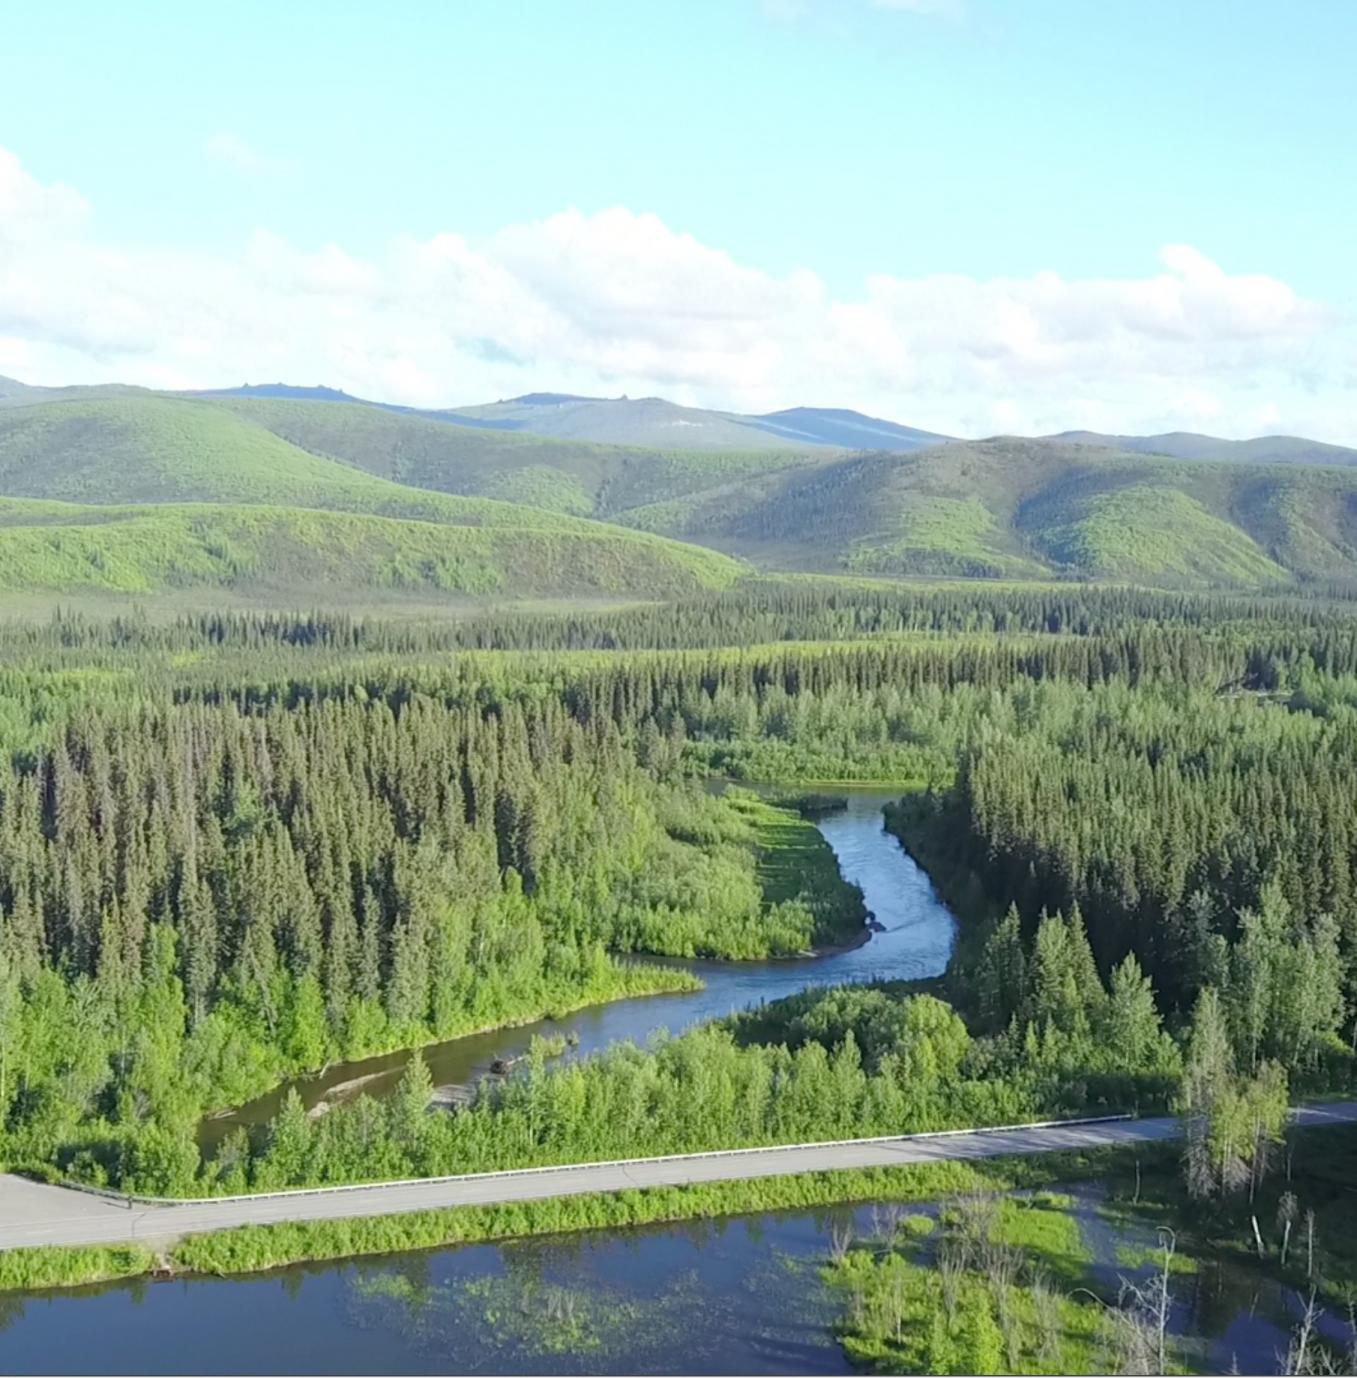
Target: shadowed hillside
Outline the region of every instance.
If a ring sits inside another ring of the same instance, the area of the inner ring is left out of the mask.
[[[8,498],[0,515],[0,588],[53,590],[84,588],[136,591],[207,584],[236,587],[253,584],[303,593],[313,587],[402,588],[498,594],[601,592],[649,597],[725,586],[741,575],[741,566],[714,552],[524,505],[410,488],[299,448],[249,420],[213,403],[140,396],[23,405],[0,412],[0,492]]]
[[[850,571],[874,575],[1021,578],[1057,574],[1163,583],[1262,586],[1300,578],[1357,578],[1357,475],[1337,469],[1169,461],[1061,442],[1002,439],[935,447],[908,455],[854,455],[812,470],[784,473],[698,500],[657,504],[622,517],[646,528],[741,552],[776,567]]]
[[[1198,433],[1178,432],[1147,436],[1107,435],[1092,432],[1074,431],[1048,437],[1051,441],[1191,460],[1223,460],[1268,464],[1357,465],[1357,450],[1299,437],[1280,435],[1233,441]]]

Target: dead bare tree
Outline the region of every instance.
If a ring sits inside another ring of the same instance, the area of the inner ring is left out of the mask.
[[[854,1231],[851,1221],[835,1222],[831,1229],[830,1244],[830,1258],[836,1264],[842,1263],[849,1251],[854,1239]]]
[[[1169,1348],[1168,1326],[1172,1307],[1170,1282],[1177,1237],[1170,1228],[1161,1227],[1159,1237],[1161,1264],[1154,1277],[1143,1284],[1134,1284],[1123,1278],[1118,1306],[1109,1312],[1110,1334],[1115,1371],[1122,1374],[1161,1375],[1168,1372]]]
[[[1294,1192],[1287,1191],[1280,1197],[1277,1213],[1277,1226],[1282,1236],[1280,1256],[1281,1267],[1285,1268],[1288,1256],[1291,1233],[1299,1213],[1299,1204]]]
[[[1042,1368],[1053,1373],[1060,1355],[1060,1339],[1062,1322],[1059,1298],[1045,1272],[1038,1269],[1033,1273],[1030,1286],[1036,1330],[1037,1357]]]
[[[1315,1289],[1312,1288],[1304,1307],[1301,1322],[1293,1332],[1282,1372],[1287,1375],[1306,1375],[1324,1371],[1323,1363],[1326,1356],[1315,1353],[1312,1349],[1315,1331],[1323,1311],[1317,1306]],[[1317,1370],[1315,1366],[1317,1359],[1321,1365]]]
[[[900,1229],[904,1214],[904,1207],[899,1203],[888,1203],[883,1206],[873,1205],[871,1215],[873,1235],[888,1252],[894,1251],[897,1243]]]
[[[965,1258],[981,1261],[986,1248],[993,1241],[999,1206],[995,1197],[978,1193],[957,1197],[949,1213],[954,1238],[963,1246]]]
[[[958,1246],[949,1241],[944,1243],[939,1249],[935,1266],[941,1290],[944,1309],[949,1325],[956,1319],[959,1304],[961,1284],[966,1271],[966,1257]]]

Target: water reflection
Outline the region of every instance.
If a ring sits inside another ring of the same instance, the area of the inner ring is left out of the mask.
[[[516,1373],[848,1373],[830,1330],[834,1303],[818,1277],[830,1223],[824,1213],[784,1215],[471,1247],[346,1264],[309,1266],[261,1278],[167,1282],[23,1299],[0,1338],[0,1370],[25,1373]]]

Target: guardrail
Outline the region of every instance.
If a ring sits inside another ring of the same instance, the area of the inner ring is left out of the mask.
[[[495,1170],[487,1172],[285,1189],[279,1191],[186,1198],[166,1198],[126,1193],[75,1182],[63,1182],[67,1188],[125,1204],[132,1203],[158,1207],[177,1207],[298,1198],[379,1189],[391,1189],[486,1181],[585,1170],[679,1163],[706,1159],[896,1143],[964,1136],[991,1136],[1022,1131],[1098,1125],[1137,1120],[1136,1115],[1125,1113],[1116,1115],[921,1132],[907,1135],[892,1135],[802,1143],[766,1145],[622,1159]]]

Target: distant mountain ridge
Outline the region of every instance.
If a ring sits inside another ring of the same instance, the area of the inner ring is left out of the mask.
[[[170,394],[122,384],[43,387],[0,376],[0,409],[49,401],[133,395],[313,402],[364,407],[458,426],[579,442],[670,451],[868,451],[908,453],[935,445],[964,442],[964,438],[926,430],[844,408],[796,406],[760,415],[681,406],[659,397],[609,398],[544,390],[475,406],[429,409],[362,398],[322,384],[303,386],[279,382]],[[1260,463],[1357,465],[1357,448],[1283,434],[1234,441],[1189,431],[1142,436],[1073,430],[1035,438],[1048,442],[1181,459]]]
[[[260,383],[210,394],[159,393],[131,388],[34,389],[0,380],[0,588],[266,587],[291,600],[343,587],[518,596],[618,595],[647,598],[722,587],[755,568],[893,578],[1104,579],[1185,587],[1283,588],[1301,583],[1357,585],[1357,452],[1286,436],[1234,443],[1186,433],[1122,438],[1073,433],[1038,439],[955,440],[841,409],[795,408],[759,417],[682,408],[658,398],[601,399],[542,392],[452,413],[370,403],[329,388]],[[608,443],[588,438],[599,430],[620,438]]]
[[[840,408],[797,407],[765,414],[748,414],[684,407],[661,398],[608,398],[544,391],[463,408],[423,409],[362,399],[324,386],[303,387],[279,383],[212,390],[194,395],[360,404],[456,424],[605,444],[640,445],[661,449],[755,450],[764,449],[866,449],[908,451],[954,438]]]
[[[1283,463],[1329,465],[1357,465],[1357,449],[1286,435],[1274,435],[1234,441],[1199,433],[1173,432],[1147,436],[1119,435],[1082,431],[1068,431],[1043,438],[1058,443],[1104,447],[1124,452],[1133,452],[1179,459],[1260,463]]]

